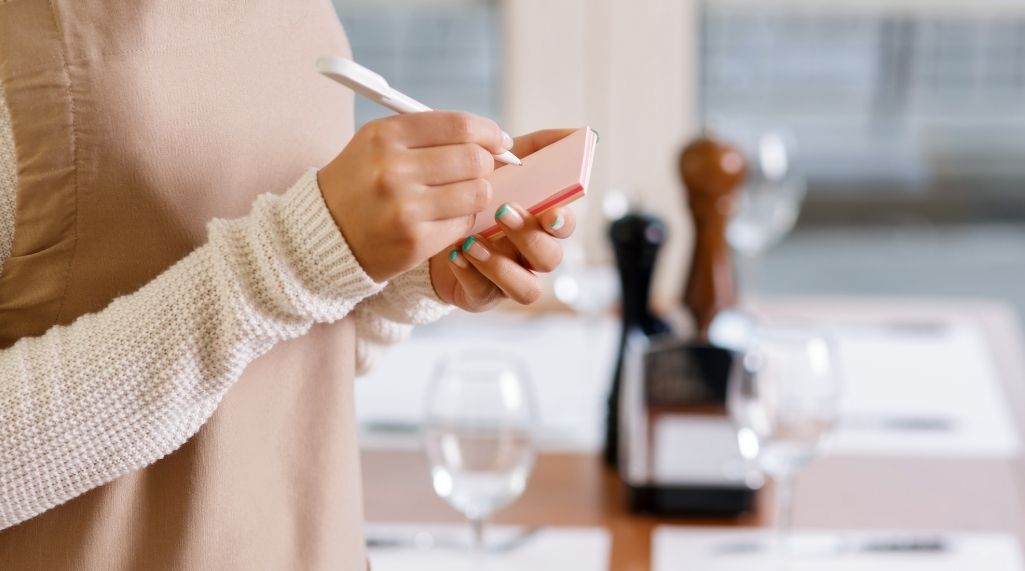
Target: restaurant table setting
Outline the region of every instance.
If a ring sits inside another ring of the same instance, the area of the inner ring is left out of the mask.
[[[744,570],[768,565],[791,570],[977,569],[1024,571],[1019,540],[1025,529],[1025,482],[1020,437],[1021,391],[1008,375],[1007,359],[1025,376],[1017,320],[1004,320],[997,339],[991,316],[1008,314],[993,305],[909,299],[737,299],[724,217],[744,174],[744,158],[729,146],[703,136],[686,147],[678,163],[696,233],[687,281],[675,311],[654,313],[648,294],[667,227],[655,216],[629,212],[609,225],[621,296],[619,311],[591,303],[580,313],[497,312],[484,316],[454,315],[417,331],[356,386],[356,411],[365,452],[421,454],[432,491],[468,520],[469,526],[389,523],[371,527],[367,540],[374,569],[563,569]],[[532,472],[547,458],[576,470],[599,471],[597,496],[578,496],[557,486],[574,486],[596,477],[587,473],[547,474],[544,485],[530,486]],[[554,514],[545,509],[561,495],[572,496],[589,527],[549,527]],[[603,291],[612,269],[556,276],[565,291]],[[487,526],[494,516],[533,491],[530,506],[498,527]],[[854,526],[806,525],[846,514]],[[975,474],[975,480],[951,487],[948,474]],[[814,504],[797,490],[808,471]],[[916,504],[918,513],[951,514],[929,522],[908,513]],[[876,495],[899,499],[864,510]],[[507,526],[525,516],[525,527]],[[372,498],[391,498],[377,489]]]
[[[986,342],[976,323],[939,321],[930,326],[858,324],[838,319],[822,327],[834,341],[843,384],[839,399],[839,420],[822,453],[826,455],[899,455],[957,457],[1012,457],[1020,452],[1020,440]],[[419,446],[417,432],[430,375],[442,356],[451,352],[453,347],[497,346],[520,357],[535,384],[539,408],[538,446],[543,450],[591,452],[600,448],[608,379],[611,375],[618,322],[612,315],[588,322],[569,315],[500,314],[486,317],[454,315],[440,323],[417,330],[409,341],[392,349],[379,366],[357,384],[357,413],[364,436],[363,446]],[[484,331],[488,330],[489,344],[479,343]]]

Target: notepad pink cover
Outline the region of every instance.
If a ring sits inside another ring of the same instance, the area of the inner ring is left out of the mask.
[[[476,223],[470,232],[490,239],[501,236],[503,230],[495,223],[494,214],[501,205],[508,202],[516,203],[526,208],[530,213],[537,215],[557,206],[566,204],[584,196],[587,190],[597,136],[592,129],[586,127],[577,130],[564,138],[522,159],[523,166],[504,166],[495,170],[489,179],[493,189],[493,198],[487,210],[477,216]]]

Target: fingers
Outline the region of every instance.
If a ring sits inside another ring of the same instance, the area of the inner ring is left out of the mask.
[[[423,208],[423,216],[429,220],[442,220],[477,215],[487,208],[492,196],[492,188],[490,182],[479,178],[441,186],[428,187],[422,191],[422,200],[418,201],[418,207]]]
[[[495,167],[494,157],[479,145],[471,144],[456,144],[416,149],[407,151],[402,158],[422,167],[418,172],[422,182],[429,185],[441,185],[479,178],[486,178],[492,173]]]
[[[538,222],[544,229],[548,233],[557,238],[564,239],[569,237],[575,231],[575,217],[571,209],[563,207],[557,207],[538,216]]]
[[[526,305],[537,301],[541,296],[543,290],[538,277],[524,267],[514,259],[495,250],[493,246],[485,240],[476,236],[471,236],[464,241],[460,247],[459,256],[466,261],[484,277],[500,289],[504,294],[518,303]]]
[[[452,272],[460,286],[456,291],[461,291],[462,300],[457,300],[457,304],[464,309],[472,311],[481,311],[489,308],[496,302],[503,297],[503,292],[490,280],[468,262],[458,245],[448,253],[448,258],[452,265]]]
[[[524,135],[515,138],[515,143],[511,151],[515,155],[520,158],[527,156],[571,134],[576,129],[551,129],[547,130],[538,131]]]
[[[383,129],[385,135],[395,137],[408,148],[418,148],[459,144],[476,144],[494,154],[504,152],[503,133],[494,121],[468,113],[456,112],[430,111],[389,117],[372,122],[374,128]]]
[[[544,272],[554,270],[561,261],[562,253],[557,240],[571,235],[575,225],[575,218],[569,209],[559,207],[536,218],[517,205],[505,204],[496,212],[495,217],[505,233],[505,238],[493,243],[476,236],[471,237],[449,251],[448,258],[452,266],[452,272],[461,287],[455,289],[465,297],[460,306],[473,311],[486,309],[504,295],[522,304],[531,304],[541,297],[542,289],[541,283],[531,269]]]
[[[495,219],[503,229],[507,238],[533,270],[540,272],[551,272],[557,268],[562,259],[562,250],[556,239],[543,228],[538,218],[530,215],[518,205],[505,204],[495,212]]]
[[[437,253],[449,245],[462,240],[473,227],[476,218],[471,214],[426,222],[423,226],[422,239],[430,243],[432,251]]]

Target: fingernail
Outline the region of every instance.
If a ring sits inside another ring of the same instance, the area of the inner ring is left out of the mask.
[[[506,203],[501,206],[495,214],[495,218],[509,228],[515,230],[520,229],[525,222],[519,212]]]
[[[464,258],[460,254],[458,249],[453,249],[449,254],[449,258],[452,263],[461,268],[466,269],[468,266],[468,264]]]
[[[507,133],[503,131],[502,134],[502,141],[504,148],[508,150],[512,149],[515,143],[513,138]]]
[[[490,252],[480,244],[476,237],[470,236],[462,245],[462,252],[471,256],[479,261],[487,261],[490,256]]]
[[[559,213],[555,219],[548,227],[552,230],[558,230],[562,228],[565,224],[565,219],[563,215]]]

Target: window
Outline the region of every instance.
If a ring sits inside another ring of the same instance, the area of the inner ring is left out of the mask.
[[[385,77],[391,85],[434,108],[462,110],[498,119],[501,29],[496,1],[472,0],[420,3],[407,0],[365,1],[336,1],[336,9],[346,29],[356,60]],[[390,113],[361,98],[356,99],[356,126]]]
[[[731,6],[705,2],[703,12],[701,95],[703,121],[728,136],[747,139],[764,130],[786,128],[795,136],[809,181],[811,202],[830,193],[881,200],[894,199],[933,206],[946,200],[976,214],[995,215],[1008,210],[994,206],[1004,201],[1014,205],[1021,203],[1019,190],[1025,180],[1025,39],[1025,15],[891,11],[812,6],[750,4]]]

